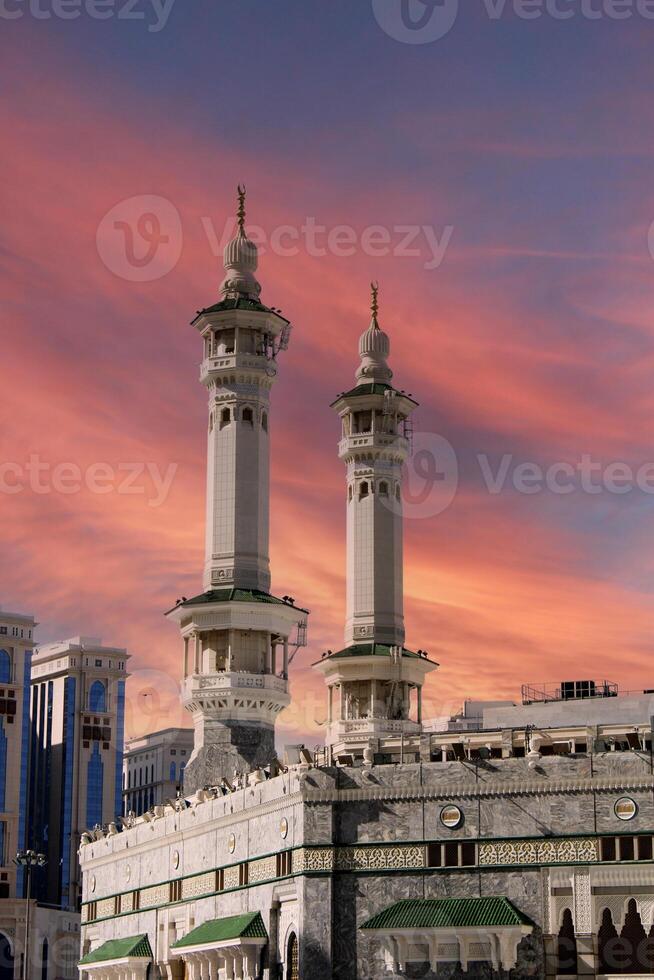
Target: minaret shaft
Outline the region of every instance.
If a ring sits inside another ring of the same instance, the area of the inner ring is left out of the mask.
[[[354,462],[348,465],[347,481],[346,536],[347,571],[345,645],[373,637],[379,642],[402,646],[405,638],[403,611],[403,542],[401,488],[402,466],[384,461],[367,461],[361,464]]]
[[[208,590],[228,583],[240,588],[270,591],[269,544],[269,410],[268,377],[265,373],[262,379],[252,377],[249,384],[221,380],[210,391],[207,463],[206,553],[203,587]]]

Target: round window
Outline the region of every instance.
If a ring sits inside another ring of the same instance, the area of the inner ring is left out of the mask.
[[[456,805],[448,805],[443,807],[440,814],[441,823],[448,829],[454,829],[460,826],[463,820],[463,815],[461,810]]]
[[[630,821],[637,815],[638,809],[636,802],[632,799],[627,797],[624,797],[617,800],[614,806],[614,811],[617,818],[623,821]]]

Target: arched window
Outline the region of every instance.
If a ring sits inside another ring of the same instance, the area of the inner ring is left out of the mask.
[[[353,497],[353,490],[351,484],[348,489],[348,501],[351,501]]]
[[[48,960],[49,946],[47,937],[43,940],[41,952],[41,980],[48,980]]]
[[[617,972],[615,964],[622,961],[620,945],[620,940],[614,925],[610,909],[605,908],[603,912],[601,924],[598,933],[598,952],[600,972],[606,974]]]
[[[621,959],[624,964],[620,972],[639,974],[652,972],[652,967],[647,954],[648,937],[641,920],[636,901],[632,898],[628,903],[624,924],[619,938],[623,945],[623,955]]]
[[[359,499],[361,499],[368,496],[369,492],[369,486],[367,481],[363,481],[360,485],[359,490]]]
[[[230,423],[231,419],[231,414],[229,408],[223,408],[220,415],[220,429],[224,428],[224,427]]]
[[[262,426],[263,430],[267,432],[268,430],[268,417],[266,412],[262,412],[261,421]]]
[[[0,682],[5,683],[11,683],[11,659],[7,650],[2,649],[0,652]]]
[[[242,410],[242,418],[243,422],[253,425],[253,412],[251,408],[247,407]]]
[[[103,808],[103,778],[104,768],[98,742],[94,742],[93,750],[87,766],[87,791],[86,824],[89,828],[102,824]]]
[[[577,947],[573,921],[570,909],[565,909],[562,919],[561,927],[558,934],[557,945],[557,976],[577,975]]]
[[[286,957],[286,980],[299,980],[300,976],[299,969],[299,951],[296,933],[292,932],[289,937],[287,944]]]
[[[381,481],[379,485],[379,494],[383,496],[388,496],[388,483],[385,481]]]
[[[398,484],[397,483],[395,492],[396,500],[399,502],[401,499],[401,494],[400,485]]]
[[[14,976],[14,957],[12,947],[10,941],[4,934],[0,933],[0,980],[13,980]]]
[[[104,712],[107,710],[106,705],[106,689],[104,683],[96,679],[91,685],[89,693],[89,710],[92,712]]]
[[[176,782],[176,763],[173,761],[170,763],[169,778],[171,782]]]

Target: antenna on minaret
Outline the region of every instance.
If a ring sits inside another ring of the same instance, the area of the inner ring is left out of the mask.
[[[237,213],[238,225],[240,231],[244,233],[245,213],[246,186],[241,184],[237,185],[238,197],[238,209]]]
[[[378,300],[379,286],[378,282],[374,281],[370,283],[371,289],[371,309],[372,321],[375,327],[378,328],[378,313],[379,307]]]

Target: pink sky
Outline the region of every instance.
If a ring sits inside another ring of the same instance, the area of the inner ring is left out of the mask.
[[[457,166],[442,167],[435,187],[380,172],[372,185],[358,172],[350,184],[311,166],[319,148],[308,145],[303,160],[276,147],[264,159],[184,120],[184,115],[133,95],[123,101],[80,87],[60,62],[48,81],[48,103],[41,98],[45,69],[0,109],[3,132],[11,134],[0,256],[4,300],[2,460],[23,467],[34,454],[48,466],[145,463],[177,469],[162,506],[148,506],[153,487],[141,478],[143,493],[2,492],[3,560],[0,601],[4,607],[35,613],[41,642],[78,634],[96,635],[132,653],[128,721],[130,734],[187,720],[175,706],[182,654],[176,630],[162,615],[178,597],[200,591],[204,520],[205,394],[197,379],[201,344],[189,322],[196,310],[215,301],[222,270],[204,231],[210,221],[219,235],[233,208],[236,182],[249,186],[249,219],[269,231],[284,223],[299,228],[311,215],[324,224],[391,227],[414,222],[455,228],[444,261],[438,270],[424,270],[426,257],[310,256],[263,255],[259,270],[264,302],[281,307],[295,327],[273,394],[271,548],[274,591],[310,609],[309,648],[299,652],[292,669],[293,704],[280,721],[280,742],[320,742],[324,705],[322,683],[309,664],[342,640],[344,605],[344,473],[336,451],[339,427],[328,403],[353,382],[358,336],[367,325],[368,282],[381,282],[381,321],[390,336],[396,384],[417,398],[416,432],[448,439],[459,458],[459,489],[450,506],[439,515],[407,517],[405,540],[405,603],[408,646],[427,649],[442,667],[427,680],[427,715],[456,709],[465,697],[519,697],[520,683],[587,677],[614,679],[627,689],[654,686],[651,675],[653,498],[645,494],[489,494],[481,477],[477,454],[547,465],[589,455],[605,464],[621,460],[636,468],[652,458],[652,269],[645,221],[626,217],[594,248],[556,242],[557,213],[534,236],[520,213],[494,223],[488,194],[457,196]],[[109,271],[97,252],[95,235],[104,215],[121,200],[145,194],[167,198],[181,215],[183,246],[176,268],[153,282],[131,282]],[[505,140],[500,150],[517,169],[525,156],[547,154],[532,142],[526,150]],[[415,122],[406,116],[388,122],[406,137]],[[626,198],[653,201],[650,188],[633,186]],[[470,152],[500,152],[481,141]],[[475,132],[474,111],[465,132]]]

